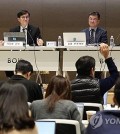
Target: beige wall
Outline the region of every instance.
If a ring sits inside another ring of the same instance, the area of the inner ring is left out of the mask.
[[[15,26],[16,24],[17,26],[16,14],[19,10],[24,9],[26,9],[30,11],[31,15],[31,24],[35,25],[40,27],[42,34],[44,40],[57,40],[57,36],[62,34],[63,32],[70,31],[79,31],[83,29],[88,26],[87,21],[88,13],[92,11],[99,11],[101,15],[101,25],[102,27],[107,29],[108,33],[108,37],[112,34],[115,38],[115,40],[120,32],[120,16],[119,18],[120,9],[119,4],[120,6],[120,0],[69,0],[19,0],[21,1],[15,0],[1,0],[0,3],[0,17],[0,38],[2,38],[2,35],[4,31],[9,31],[10,28]],[[120,43],[120,39],[116,42]]]

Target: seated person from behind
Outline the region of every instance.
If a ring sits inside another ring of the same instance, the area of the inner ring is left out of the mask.
[[[71,82],[72,94],[72,100],[75,102],[84,102],[103,103],[103,96],[107,91],[113,87],[119,75],[119,73],[115,64],[111,57],[109,57],[109,48],[107,44],[102,43],[101,45],[100,43],[100,51],[104,58],[105,58],[105,62],[107,65],[110,75],[109,77],[102,79],[100,79],[94,78],[95,70],[95,59],[93,57],[89,56],[83,56],[81,57],[77,60],[75,65],[77,70],[77,74],[78,74],[76,78]]]
[[[108,134],[106,133],[113,134],[119,134],[120,132],[120,110],[103,110],[105,111],[101,111],[99,112],[90,119],[90,124],[89,124],[87,129],[86,134]],[[114,96],[113,100],[115,103],[116,104],[117,104],[119,108],[120,106],[120,76],[119,79],[117,81],[115,85],[114,92]]]
[[[16,83],[20,83],[24,85],[26,87],[27,91],[28,98],[28,102],[31,102],[35,100],[43,99],[42,89],[40,85],[35,82],[31,80],[30,79],[31,76],[33,72],[33,67],[29,61],[23,60],[19,60],[16,64],[15,70],[15,74],[11,77],[11,80],[15,81]]]
[[[89,25],[89,28],[84,29],[81,31],[86,33],[86,44],[103,43],[107,43],[108,42],[107,35],[107,31],[102,28],[98,27],[98,26],[100,22],[100,16],[99,12],[95,12],[97,11],[89,13],[88,21]]]
[[[34,120],[30,117],[29,110],[27,102],[27,97],[26,88],[21,84],[14,83],[12,80],[10,80],[6,82],[0,87],[0,134],[38,134],[37,129],[36,129]]]
[[[41,100],[35,101],[31,104],[31,108],[32,116],[35,120],[42,119],[68,119],[75,120],[79,121],[81,130],[82,134],[84,130],[84,127],[82,123],[81,122],[81,117],[77,107],[74,103],[75,102],[70,101],[71,97],[71,93],[70,84],[68,80],[62,76],[59,75],[57,76],[52,77],[48,85],[46,92],[45,99]]]

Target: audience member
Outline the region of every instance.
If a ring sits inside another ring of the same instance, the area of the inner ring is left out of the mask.
[[[28,96],[28,102],[31,102],[35,100],[43,99],[42,89],[40,85],[35,82],[31,80],[30,79],[31,76],[33,72],[33,67],[30,62],[29,62],[25,60],[19,60],[16,64],[15,70],[15,74],[11,77],[11,80],[15,81],[16,83],[20,83],[24,85],[26,87]]]
[[[81,57],[77,60],[75,66],[76,64],[77,74],[78,74],[76,78],[71,82],[72,94],[72,100],[75,102],[88,102],[99,103],[103,103],[103,96],[107,91],[113,87],[119,75],[119,73],[115,64],[112,58],[113,57],[109,57],[109,48],[107,44],[101,43],[100,46],[100,51],[104,58],[105,58],[105,62],[107,65],[110,75],[109,77],[102,79],[100,79],[94,78],[95,70],[95,59],[93,57],[89,56],[85,56]]]
[[[71,97],[71,93],[70,84],[68,80],[62,76],[58,75],[53,77],[52,78],[49,83],[46,92],[46,98],[42,100],[35,101],[31,104],[31,108],[32,116],[35,120],[40,119],[68,119],[75,120],[79,121],[82,133],[83,133],[84,129],[84,127],[81,122],[81,117],[76,105],[75,106],[74,102],[70,101]]]
[[[15,83],[11,80],[10,80],[6,82],[0,87],[0,134],[38,134],[37,130],[35,126],[34,120],[30,117],[29,110],[28,111],[27,97],[26,88],[21,84],[17,84]]]
[[[120,110],[106,110],[98,112],[95,116],[91,117],[90,121],[90,125],[89,123],[86,133],[87,134],[107,134],[105,133],[114,134],[119,134],[120,128]],[[114,94],[114,99],[113,99],[116,104],[120,107],[120,77],[119,77],[115,85]]]
[[[89,13],[88,21],[89,25],[89,28],[87,28],[83,30],[82,31],[86,33],[86,44],[91,44],[98,43],[96,44],[101,43],[107,43],[108,42],[107,35],[107,31],[100,27],[98,27],[98,26],[100,22],[100,16],[99,12],[95,12],[97,11]]]

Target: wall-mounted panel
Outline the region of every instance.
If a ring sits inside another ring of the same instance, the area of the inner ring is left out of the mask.
[[[100,26],[107,29],[108,33],[109,38],[112,34],[115,38],[115,40],[120,32],[120,28],[119,23],[120,25],[120,19],[119,15],[120,11],[119,4],[120,6],[120,0],[69,0],[19,0],[21,1],[15,0],[1,0],[0,5],[1,12],[0,13],[1,18],[0,21],[0,37],[2,40],[2,35],[4,31],[9,31],[10,28],[13,27],[18,24],[16,17],[17,12],[22,9],[26,9],[30,11],[31,14],[30,23],[36,26],[39,26],[41,30],[42,34],[44,40],[57,40],[58,35],[62,35],[63,32],[71,31],[72,32],[79,31],[87,27],[88,27],[88,16],[89,12],[94,11],[99,11],[101,15],[101,21]],[[120,40],[117,41],[120,42]]]

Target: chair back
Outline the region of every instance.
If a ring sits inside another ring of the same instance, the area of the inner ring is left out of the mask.
[[[40,120],[36,120],[39,121],[55,121],[56,123],[56,133],[54,134],[81,134],[80,127],[80,125],[78,121],[74,120],[60,119],[42,119]]]
[[[103,108],[102,104],[98,103],[87,103],[81,102],[83,103],[74,103],[78,106],[81,104],[85,105],[84,106],[83,115],[83,120],[87,120],[86,110],[87,111],[92,110],[96,111],[100,111],[104,109]]]

